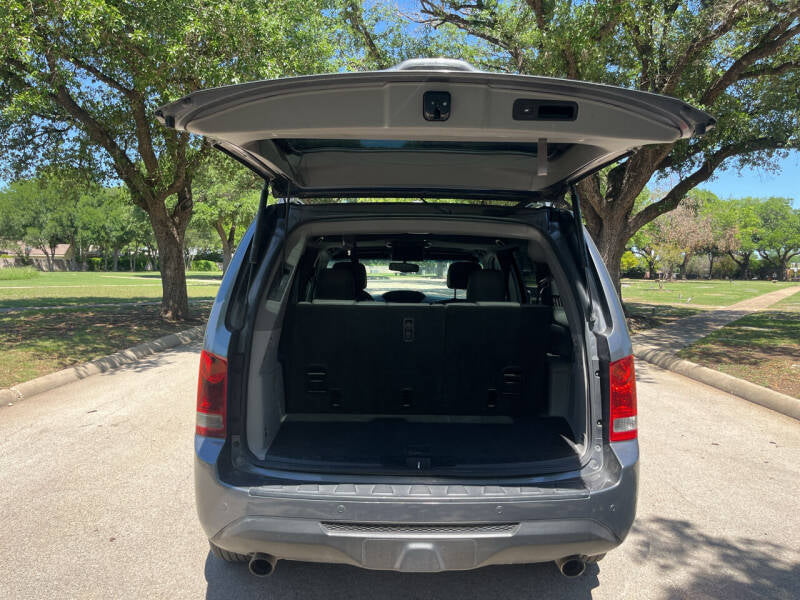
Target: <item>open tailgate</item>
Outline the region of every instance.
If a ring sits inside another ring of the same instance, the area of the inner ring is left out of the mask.
[[[435,59],[410,61],[388,71],[328,74],[262,81],[199,91],[160,108],[155,115],[166,126],[209,137],[221,148],[294,196],[415,195],[482,194],[488,197],[530,197],[532,192],[561,193],[569,183],[645,144],[668,143],[708,131],[715,124],[713,117],[675,98],[592,83],[550,78],[481,72],[460,61]]]

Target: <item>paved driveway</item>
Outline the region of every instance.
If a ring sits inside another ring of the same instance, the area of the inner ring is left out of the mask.
[[[162,353],[135,365],[78,382],[0,410],[0,598],[318,598],[443,599],[548,598],[679,599],[800,598],[800,426],[798,422],[665,371],[640,363],[639,394],[643,460],[639,515],[635,529],[624,545],[576,581],[561,577],[552,564],[487,568],[469,572],[421,575],[371,572],[345,567],[282,562],[272,579],[251,578],[244,567],[223,564],[208,554],[206,542],[194,517],[191,455],[198,346]]]

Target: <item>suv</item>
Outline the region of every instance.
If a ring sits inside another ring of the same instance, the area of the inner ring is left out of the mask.
[[[564,574],[574,576],[622,542],[634,521],[637,491],[637,410],[632,348],[621,307],[599,253],[583,229],[574,183],[645,144],[670,143],[711,129],[714,119],[677,99],[585,82],[481,72],[460,61],[422,58],[385,71],[297,77],[198,91],[156,112],[163,125],[201,135],[266,179],[258,214],[232,260],[211,313],[201,356],[197,404],[195,480],[198,515],[216,556],[229,561],[248,561],[252,574],[270,575],[278,559],[339,563],[400,571],[440,571],[500,564],[555,561]]]

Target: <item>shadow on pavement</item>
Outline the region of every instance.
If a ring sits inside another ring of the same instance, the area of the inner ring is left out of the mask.
[[[570,580],[560,574],[553,563],[531,565],[493,566],[469,571],[426,574],[415,574],[365,570],[348,566],[279,561],[274,575],[268,578],[258,578],[249,574],[246,564],[225,564],[209,553],[204,567],[207,586],[206,600],[219,600],[233,598],[285,599],[294,598],[306,600],[342,598],[378,598],[382,600],[403,599],[453,599],[464,600],[468,598],[497,599],[566,598],[576,600],[592,598],[592,590],[598,586],[598,565],[589,565],[584,576]]]
[[[717,598],[727,598],[740,600],[769,598],[775,600],[800,598],[800,562],[792,559],[791,554],[797,557],[796,551],[770,541],[765,534],[763,539],[748,537],[719,537],[702,531],[689,521],[655,517],[637,521],[628,543],[633,545],[635,558],[631,568],[635,569],[637,565],[647,565],[658,573],[676,575],[687,582],[667,589],[659,597],[667,600]],[[757,525],[758,516],[753,514],[753,525]],[[650,579],[657,581],[662,578],[657,576]]]

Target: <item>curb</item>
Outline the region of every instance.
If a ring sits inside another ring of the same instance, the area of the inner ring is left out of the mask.
[[[679,358],[669,353],[657,350],[641,344],[633,344],[634,356],[655,365],[716,388],[790,417],[800,420],[800,400],[773,390]]]
[[[53,373],[39,377],[6,389],[0,389],[0,408],[24,399],[85,378],[97,374],[106,372],[122,366],[134,363],[147,356],[203,338],[205,326],[197,326],[186,330],[166,335],[151,341],[142,343],[110,355]]]

